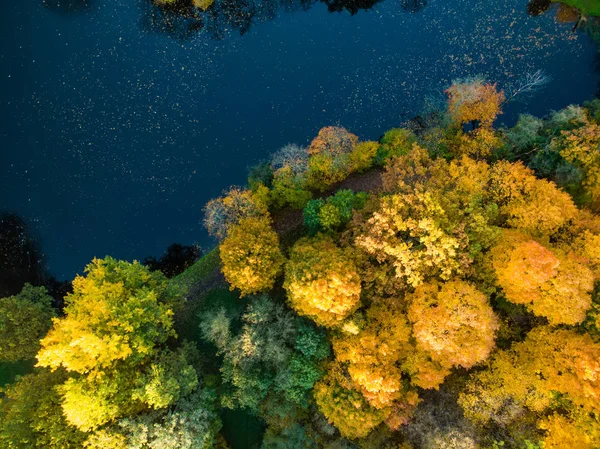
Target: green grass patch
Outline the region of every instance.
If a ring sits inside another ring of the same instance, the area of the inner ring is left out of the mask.
[[[561,0],[560,2],[578,9],[586,16],[600,16],[600,0]],[[553,1],[557,2],[560,0],[554,0]]]
[[[169,287],[179,291],[184,294],[187,294],[191,287],[195,284],[208,281],[219,269],[221,263],[219,253],[218,246],[204,256],[193,265],[183,272],[170,280]]]
[[[26,360],[10,363],[0,363],[0,388],[15,381],[16,376],[21,376],[32,372],[36,361],[34,360]]]

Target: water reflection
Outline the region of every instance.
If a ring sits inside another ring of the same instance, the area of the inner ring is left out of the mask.
[[[549,9],[551,5],[551,0],[530,0],[527,6],[527,11],[530,16],[537,16],[543,13]]]
[[[427,6],[428,0],[401,0],[401,6],[404,11],[411,13],[416,13],[421,11],[422,10]]]
[[[148,0],[141,0],[142,15],[141,24],[145,31],[169,34],[180,39],[188,39],[201,30],[216,39],[223,39],[232,29],[242,35],[250,30],[253,24],[274,19],[281,12],[295,12],[309,9],[317,3],[323,3],[327,5],[328,11],[333,13],[344,12],[354,15],[360,11],[370,9],[382,0],[222,0],[215,2],[206,12],[193,7],[191,0],[180,0],[164,6],[159,6]],[[401,6],[404,11],[410,13],[417,13],[426,7],[428,0],[400,0]]]
[[[93,0],[42,0],[42,4],[48,9],[54,12],[65,15],[74,15],[84,13],[91,10],[94,6]]]

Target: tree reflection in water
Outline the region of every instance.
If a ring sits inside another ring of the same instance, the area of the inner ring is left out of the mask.
[[[195,35],[201,29],[214,39],[223,39],[232,29],[243,35],[251,28],[252,24],[263,22],[274,19],[281,12],[291,12],[307,10],[317,3],[325,3],[329,12],[347,12],[353,15],[362,10],[368,10],[381,0],[218,0],[206,11],[202,11],[193,7],[192,0],[176,0],[172,4],[158,6],[150,0],[140,0],[143,11],[141,25],[145,30],[151,32],[166,33],[181,39],[187,39]],[[427,4],[427,0],[400,0],[402,9],[407,12],[414,13],[421,11]]]

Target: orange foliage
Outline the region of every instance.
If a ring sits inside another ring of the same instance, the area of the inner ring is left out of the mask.
[[[591,292],[593,288],[593,274],[589,268],[572,257],[556,253],[546,248],[535,241],[526,239],[523,235],[507,233],[491,254],[492,262],[499,284],[503,289],[507,299],[512,302],[526,305],[534,314],[546,317],[551,324],[576,324],[582,322],[591,304]]]
[[[377,409],[369,405],[361,393],[354,390],[349,382],[345,377],[339,365],[331,365],[327,375],[316,383],[313,391],[316,404],[325,417],[339,430],[342,436],[353,439],[366,437],[371,431],[385,420],[391,413],[391,409]]]
[[[463,281],[456,280],[441,284],[436,282],[419,286],[413,294],[407,295],[410,302],[408,316],[413,325],[413,331],[418,348],[430,354],[432,359],[445,367],[458,366],[469,368],[487,358],[495,345],[494,339],[496,330],[499,328],[497,319],[485,295],[477,290],[473,285]]]
[[[448,111],[452,119],[459,123],[465,123],[474,121],[478,121],[485,126],[491,126],[497,115],[501,113],[501,106],[505,98],[503,91],[498,91],[495,84],[489,84],[479,80],[473,80],[468,82],[456,83],[445,91],[448,96]]]

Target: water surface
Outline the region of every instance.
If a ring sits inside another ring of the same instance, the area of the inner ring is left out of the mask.
[[[210,244],[201,222],[203,205],[229,184],[243,184],[247,168],[289,142],[308,143],[322,125],[341,124],[365,139],[376,139],[385,131],[440,100],[440,92],[456,78],[481,74],[502,86],[527,71],[542,69],[553,78],[550,86],[527,102],[511,104],[500,120],[511,124],[521,111],[539,115],[588,99],[595,94],[600,77],[595,70],[596,50],[585,34],[572,34],[570,24],[557,24],[552,13],[529,18],[524,0],[430,0],[419,12],[405,11],[424,2],[389,0],[361,4],[368,10],[338,2],[240,1],[241,10],[224,3],[196,24],[165,19],[148,2],[133,0],[97,0],[74,10],[71,4],[54,0],[46,5],[34,2],[3,2],[0,6],[0,141],[0,207],[19,213],[38,226],[52,270],[61,278],[70,278],[95,256],[111,255],[128,260],[162,252],[170,242]]]

